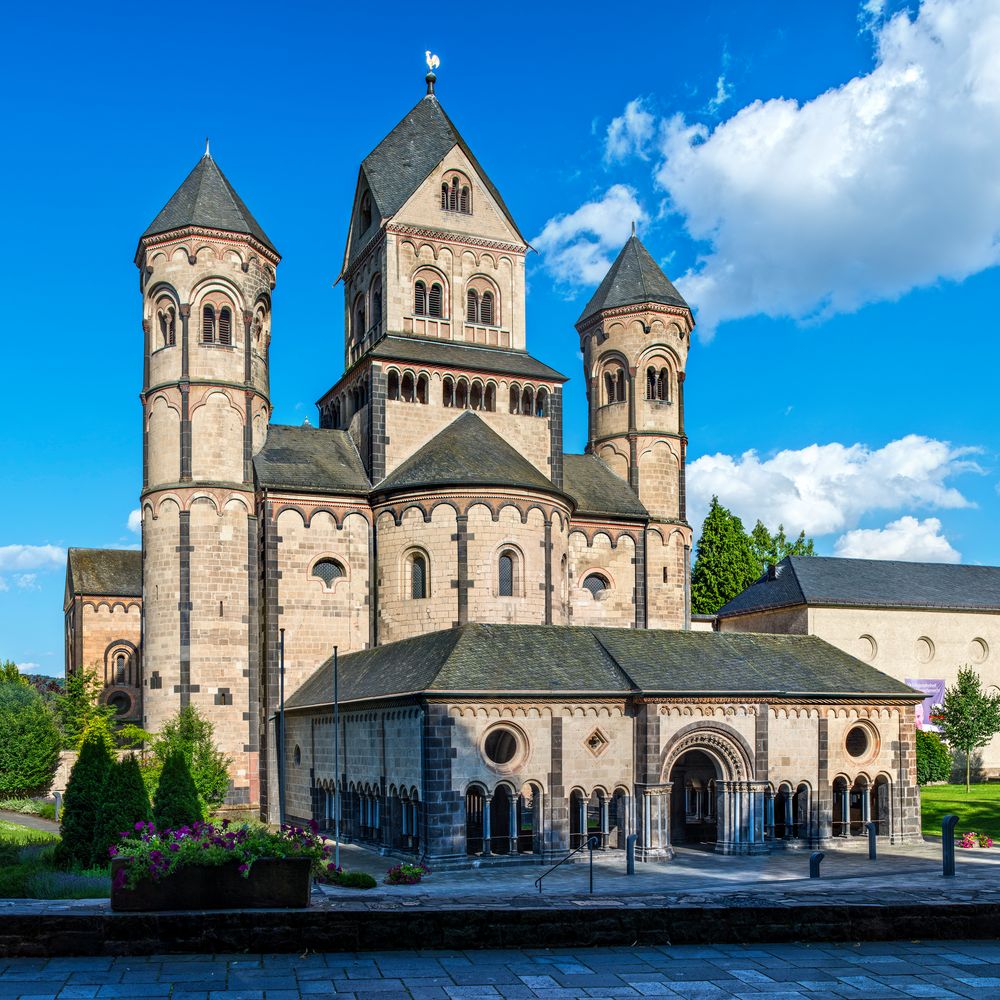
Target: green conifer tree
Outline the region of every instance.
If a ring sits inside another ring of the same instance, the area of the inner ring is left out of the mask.
[[[56,850],[56,862],[62,867],[88,867],[92,861],[94,837],[104,784],[111,765],[111,759],[106,743],[101,734],[95,732],[85,736],[76,762],[71,772],[64,797],[61,824],[61,841]]]
[[[178,750],[168,755],[162,769],[153,802],[153,817],[157,829],[161,831],[188,825],[203,818],[201,803],[184,754]]]
[[[134,755],[129,754],[119,761],[112,763],[105,780],[95,828],[92,863],[97,867],[109,864],[109,848],[118,843],[122,832],[133,836],[135,824],[140,821],[147,822],[152,818],[149,799],[137,760]]]
[[[701,536],[698,542],[696,561],[692,574],[691,589],[692,612],[696,614],[713,614],[728,601],[741,592],[759,577],[757,561],[741,520],[720,504],[717,497],[713,497],[709,512],[704,522]]]

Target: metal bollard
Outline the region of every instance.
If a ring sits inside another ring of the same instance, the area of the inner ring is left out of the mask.
[[[599,837],[591,837],[588,842],[589,856],[589,877],[590,883],[589,890],[592,895],[593,892],[593,857],[595,848],[597,848],[599,844]]]
[[[865,824],[868,834],[868,852],[869,860],[877,860],[877,823],[870,821]]]
[[[823,852],[816,851],[811,853],[809,861],[810,874],[810,878],[820,878],[820,864],[825,856]]]
[[[627,836],[626,841],[626,855],[627,875],[635,875],[635,851],[637,839],[637,834],[632,834]]]
[[[56,823],[60,822],[62,807],[62,793],[58,791],[55,791],[53,796],[55,805],[54,819]]]
[[[942,849],[943,877],[955,877],[955,848],[954,833],[959,817],[953,814],[947,814],[942,821]]]

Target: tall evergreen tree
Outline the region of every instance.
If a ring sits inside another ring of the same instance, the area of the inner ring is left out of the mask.
[[[201,803],[184,754],[179,749],[168,754],[162,770],[154,797],[153,808],[154,821],[158,830],[174,829],[191,824],[203,818]]]
[[[966,791],[969,791],[972,752],[986,745],[1000,730],[1000,695],[990,695],[983,690],[981,678],[978,673],[969,667],[959,668],[956,684],[946,688],[942,710],[941,727],[945,741],[951,749],[960,751],[965,755]]]
[[[762,574],[768,567],[775,565],[788,556],[814,556],[814,544],[812,538],[807,538],[803,529],[794,541],[788,541],[783,525],[779,524],[777,532],[772,534],[762,522],[758,519],[750,535],[750,541],[758,566],[758,575]]]
[[[92,865],[99,866],[107,865],[109,861],[109,848],[118,843],[121,833],[133,834],[135,825],[139,821],[145,822],[151,819],[151,811],[149,799],[135,755],[129,754],[117,762],[112,762],[107,774],[101,796],[102,801],[97,815],[93,847]]]
[[[93,842],[104,783],[111,765],[111,759],[105,739],[100,732],[92,731],[84,737],[77,760],[71,772],[64,797],[61,825],[61,841],[57,848],[56,860],[63,867],[88,867],[93,857]]]
[[[720,504],[717,497],[713,497],[709,512],[704,522],[692,574],[691,591],[692,612],[696,614],[714,614],[718,609],[757,579],[759,575],[758,565],[750,540],[745,531],[741,520]]]
[[[55,722],[41,695],[18,674],[16,679],[6,682],[0,679],[0,798],[11,798],[46,793],[50,785],[58,762],[61,737]]]

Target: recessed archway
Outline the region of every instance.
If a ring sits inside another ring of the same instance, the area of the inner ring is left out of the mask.
[[[717,782],[724,776],[717,761],[703,750],[692,749],[683,753],[675,762],[667,779],[672,783],[670,815],[671,819],[671,842],[674,846],[681,845],[714,849],[718,836]]]

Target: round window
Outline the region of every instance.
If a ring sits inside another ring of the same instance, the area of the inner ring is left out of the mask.
[[[503,728],[498,728],[489,733],[484,742],[484,753],[490,762],[497,765],[509,764],[514,758],[518,749],[518,740],[516,735],[513,731]]]
[[[845,745],[847,752],[852,758],[859,759],[864,757],[868,754],[872,744],[872,739],[870,734],[866,727],[858,725],[853,727],[847,734]]]
[[[926,636],[918,638],[916,642],[916,657],[919,662],[924,663],[928,663],[933,659],[935,651],[934,643]]]
[[[877,655],[878,649],[875,639],[870,635],[863,635],[859,637],[859,650],[861,658],[869,661],[873,661]]]
[[[130,712],[132,705],[132,700],[127,693],[119,691],[112,694],[107,700],[107,704],[114,709],[118,716],[122,716],[126,715]]]
[[[969,654],[974,663],[983,663],[989,657],[989,647],[986,641],[981,638],[976,638],[971,641],[969,648]]]

